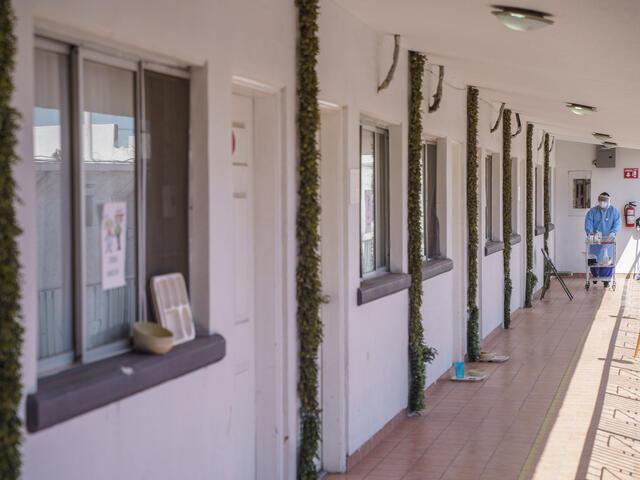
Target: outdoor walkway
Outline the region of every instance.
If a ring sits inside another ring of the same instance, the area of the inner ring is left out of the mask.
[[[483,383],[463,384],[441,380],[427,391],[426,408],[421,417],[406,419],[346,475],[329,475],[326,480],[422,480],[439,479],[458,480],[477,479],[498,480],[521,479],[640,479],[640,364],[632,358],[637,333],[640,329],[640,282],[620,277],[617,292],[596,289],[587,294],[584,289],[584,278],[567,279],[575,298],[571,303],[560,287],[554,283],[550,292],[531,309],[516,311],[511,330],[501,332],[484,345],[483,349],[511,355],[511,359],[503,364],[471,364],[486,370],[489,376]]]

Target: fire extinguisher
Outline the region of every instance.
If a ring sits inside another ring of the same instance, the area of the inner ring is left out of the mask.
[[[635,218],[636,214],[635,211],[636,203],[634,202],[630,202],[625,205],[624,211],[625,217],[625,223],[627,227],[634,227],[635,225]]]

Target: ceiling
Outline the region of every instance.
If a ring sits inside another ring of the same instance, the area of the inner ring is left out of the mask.
[[[534,120],[544,128],[562,138],[595,143],[591,133],[595,131],[609,133],[620,146],[640,148],[640,0],[508,0],[497,4],[544,11],[553,15],[554,24],[536,31],[520,32],[507,29],[491,13],[491,3],[471,0],[334,0],[344,8],[378,31],[391,34],[400,33],[402,47],[425,52],[430,62],[446,65],[446,81],[456,86],[474,85],[480,88],[481,97],[498,102],[506,101],[507,106]],[[576,116],[565,107],[566,101],[595,106],[599,111],[589,116]]]

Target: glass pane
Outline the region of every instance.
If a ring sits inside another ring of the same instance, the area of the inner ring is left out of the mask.
[[[135,74],[127,70],[86,61],[84,65],[83,162],[85,194],[86,289],[86,340],[88,349],[129,337],[131,324],[136,320],[136,183],[135,138]],[[114,252],[119,252],[124,249],[124,269],[119,268]],[[115,263],[106,274],[108,282],[103,278],[103,255],[106,261]],[[124,202],[127,208],[123,211],[111,202]]]
[[[437,160],[437,149],[436,144],[428,144],[427,147],[427,189],[427,215],[428,221],[427,234],[428,258],[435,258],[440,255],[439,234],[439,221],[437,215]]]
[[[491,156],[486,156],[485,180],[486,178],[485,190],[486,196],[485,219],[485,231],[487,240],[492,240],[492,160]]]
[[[374,172],[375,164],[375,134],[369,130],[361,129],[361,161],[360,165],[361,185],[360,213],[361,227],[361,274],[364,275],[375,270],[375,190],[375,176]]]
[[[535,210],[535,226],[540,226],[540,217],[539,212],[540,208],[540,203],[539,180],[539,167],[536,166],[534,170],[534,180]]]
[[[151,154],[147,159],[146,174],[146,205],[145,209],[146,241],[146,264],[147,286],[151,276],[177,272],[182,273],[187,283],[189,278],[188,235],[188,141],[189,115],[189,84],[188,80],[145,70],[144,75],[145,93],[146,127],[150,134]],[[149,318],[151,318],[151,296],[147,294]]]
[[[427,243],[427,235],[425,218],[427,214],[427,206],[426,202],[427,194],[427,184],[426,153],[426,145],[423,143],[421,150],[420,167],[422,172],[421,179],[421,186],[419,199],[422,210],[422,214],[420,217],[421,245],[421,251],[424,259],[428,258]]]
[[[376,192],[374,196],[375,200],[375,249],[376,269],[384,269],[387,265],[388,216],[388,185],[387,181],[388,175],[388,146],[387,135],[384,133],[376,133],[375,156],[375,186]]]
[[[68,56],[36,49],[35,55],[34,156],[36,173],[38,242],[38,355],[40,360],[73,351],[71,252],[71,174],[68,137],[69,127],[68,95],[69,83],[69,61]]]
[[[512,234],[517,234],[518,226],[518,169],[517,158],[511,158],[511,196],[512,194],[511,203],[511,224]]]

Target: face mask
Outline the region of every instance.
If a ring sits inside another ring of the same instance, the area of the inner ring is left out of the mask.
[[[600,208],[605,209],[607,209],[609,205],[608,202],[604,201],[600,201],[599,204]]]

